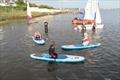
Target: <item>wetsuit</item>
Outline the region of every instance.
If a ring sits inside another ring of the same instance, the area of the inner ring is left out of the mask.
[[[55,47],[50,47],[49,50],[49,54],[51,58],[57,58],[57,54],[55,52]]]
[[[48,22],[44,22],[45,33],[47,34],[48,32]]]

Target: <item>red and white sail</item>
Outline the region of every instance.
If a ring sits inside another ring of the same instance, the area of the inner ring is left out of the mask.
[[[29,2],[27,2],[27,19],[31,19],[32,17],[31,10],[29,4]]]
[[[95,20],[97,24],[98,23],[101,23],[101,17],[99,9],[98,0],[88,0],[88,2],[85,9],[84,18],[86,20]]]

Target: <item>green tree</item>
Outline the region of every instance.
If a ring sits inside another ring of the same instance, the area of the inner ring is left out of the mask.
[[[25,4],[23,0],[17,0],[16,3],[19,4]]]

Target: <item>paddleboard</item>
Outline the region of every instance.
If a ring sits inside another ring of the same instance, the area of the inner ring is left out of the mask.
[[[43,39],[37,40],[36,41],[34,37],[32,37],[34,43],[35,42],[37,44],[43,45],[44,43],[45,45],[45,40]]]
[[[77,50],[81,49],[92,48],[98,47],[102,44],[101,43],[98,43],[94,44],[90,44],[85,46],[81,44],[77,44],[67,45],[62,45],[61,47],[62,49],[71,50],[75,50],[79,49]]]
[[[34,59],[45,61],[52,62],[84,62],[85,58],[82,56],[68,55],[60,54],[62,53],[58,54],[58,55],[57,59],[50,58],[50,55],[47,53],[43,53],[38,55],[34,53],[35,54],[31,54],[30,57]]]

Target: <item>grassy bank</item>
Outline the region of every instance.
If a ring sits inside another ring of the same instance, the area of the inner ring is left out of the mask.
[[[26,11],[18,11],[14,12],[0,12],[0,24],[4,24],[9,23],[12,21],[13,21],[17,19],[26,19]],[[38,17],[49,15],[54,15],[62,13],[65,13],[63,12],[55,12],[51,13],[41,12],[32,12],[32,14],[33,18]]]

